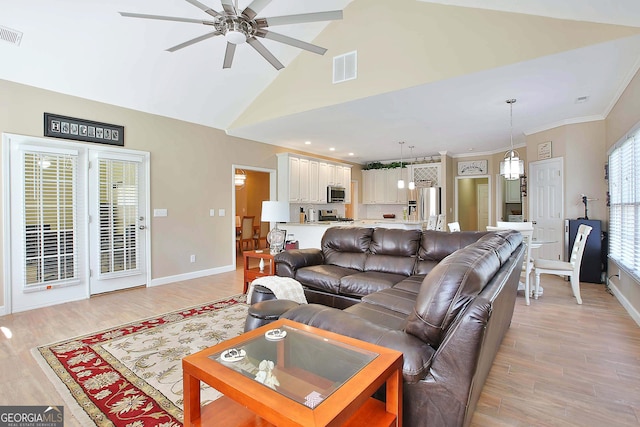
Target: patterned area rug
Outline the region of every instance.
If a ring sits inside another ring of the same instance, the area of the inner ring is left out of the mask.
[[[242,333],[247,312],[244,294],[230,298],[165,314],[158,317],[139,321],[107,330],[43,346],[32,350],[33,355],[64,398],[70,410],[82,425],[137,427],[170,427],[182,425],[183,415],[181,358],[238,335]],[[220,395],[216,390],[206,387],[201,392],[203,402],[217,399]]]

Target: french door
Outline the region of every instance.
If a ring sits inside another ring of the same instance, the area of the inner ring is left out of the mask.
[[[145,176],[144,157],[140,155],[89,151],[89,174],[89,240],[90,266],[89,270],[90,294],[97,294],[146,284],[146,231]]]
[[[10,172],[4,206],[4,211],[7,234],[4,246],[5,276],[5,311],[16,312],[86,298],[92,294],[146,284],[148,279],[147,232],[145,223],[147,200],[148,153],[40,138],[4,134],[3,141],[4,164]]]

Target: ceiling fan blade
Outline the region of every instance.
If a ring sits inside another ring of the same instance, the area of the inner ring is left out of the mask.
[[[186,0],[186,1],[202,10],[206,13],[212,16],[217,17],[215,16],[220,16],[220,13],[205,5],[196,0]]]
[[[284,68],[284,65],[268,50],[254,37],[250,37],[247,41],[252,47],[270,63],[277,70]]]
[[[259,26],[272,26],[294,24],[323,21],[338,20],[343,19],[343,13],[340,9],[336,11],[331,11],[311,13],[283,16],[265,18],[255,19]],[[267,25],[260,25],[264,23]]]
[[[265,38],[282,43],[302,49],[318,54],[323,55],[328,49],[315,45],[296,39],[281,34],[275,33],[264,29],[260,29],[256,32],[256,36]]]
[[[118,12],[124,17],[128,17],[149,19],[170,21],[181,22],[196,23],[208,25],[214,25],[213,21],[206,21],[199,19],[188,18],[176,17],[143,14],[124,12]]]
[[[237,13],[235,7],[233,3],[233,0],[221,0],[222,5],[225,13],[231,15],[237,15]]]
[[[231,43],[227,42],[226,50],[224,59],[223,66],[224,69],[229,68],[231,68],[236,48],[236,44]]]
[[[222,33],[218,31],[214,31],[201,36],[200,36],[177,45],[166,50],[170,52],[174,52],[185,47],[189,46],[204,40],[220,35],[222,35]]]
[[[255,18],[255,16],[261,12],[272,0],[254,0],[242,11],[242,15],[251,20]]]

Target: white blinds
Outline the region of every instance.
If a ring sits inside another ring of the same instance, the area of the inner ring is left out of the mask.
[[[138,178],[139,164],[135,162],[111,159],[99,159],[99,178],[100,222],[99,226],[100,246],[100,275],[106,275],[113,273],[124,274],[138,269],[138,253],[137,249],[138,235],[137,223],[139,212],[138,192],[139,188]]]
[[[34,289],[76,281],[78,273],[77,216],[76,218],[77,154],[70,154],[25,150],[22,158],[24,171],[23,182],[24,187],[22,213],[24,258],[24,289]]]
[[[609,236],[609,255],[621,265],[626,268],[636,277],[640,277],[640,171],[636,167],[640,158],[640,132],[636,132],[634,136],[628,139],[613,151],[609,157],[609,181],[610,203]]]

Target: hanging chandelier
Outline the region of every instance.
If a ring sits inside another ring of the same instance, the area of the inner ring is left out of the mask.
[[[414,170],[410,169],[410,175],[411,175],[409,179],[408,188],[410,190],[414,190],[415,188],[415,183],[413,175],[413,171]],[[410,156],[412,159],[413,155],[413,148],[415,148],[415,146],[409,146],[410,150]]]
[[[404,189],[405,187],[405,182],[402,178],[402,173],[403,157],[403,153],[402,148],[405,142],[401,141],[402,142],[399,142],[401,150],[401,158],[400,167],[399,178],[397,182],[397,185],[398,189]]]
[[[505,101],[510,105],[510,139],[511,149],[505,153],[504,159],[500,163],[500,173],[506,180],[515,180],[520,178],[520,176],[524,175],[524,161],[519,158],[519,153],[514,149],[513,142],[513,105],[516,101],[516,99],[509,99]]]

